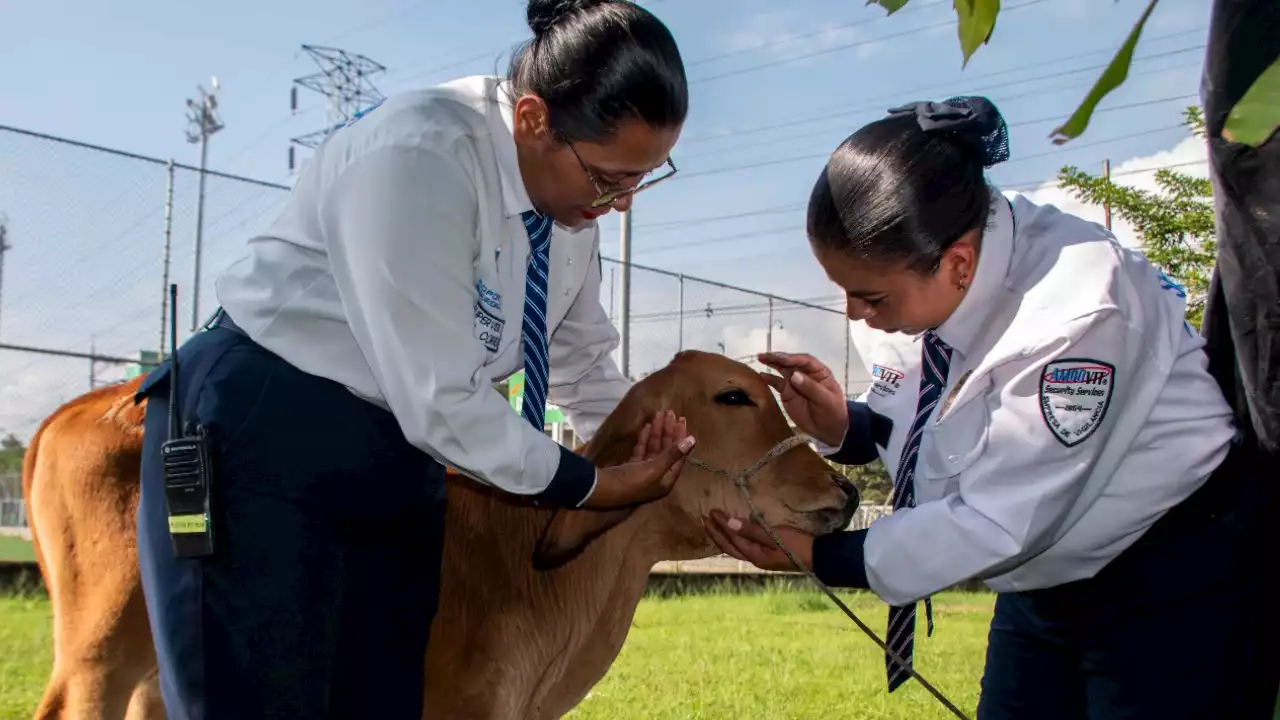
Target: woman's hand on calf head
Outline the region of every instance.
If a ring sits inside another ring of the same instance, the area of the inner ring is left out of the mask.
[[[760,373],[763,380],[779,393],[781,403],[791,418],[802,431],[830,446],[837,447],[842,444],[848,425],[848,408],[843,390],[827,367],[809,354],[765,353],[758,356],[760,362],[780,374]]]
[[[660,499],[670,492],[684,466],[684,459],[694,446],[694,438],[687,435],[686,420],[669,411],[657,413],[652,421],[642,428],[630,461],[625,464],[597,470],[597,486],[581,507],[595,509],[619,508]]]

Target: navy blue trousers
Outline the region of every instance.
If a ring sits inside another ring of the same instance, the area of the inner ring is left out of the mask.
[[[169,365],[160,366],[147,379],[140,394],[148,396],[138,522],[139,557],[145,598],[158,657],[162,693],[168,716],[173,719],[272,718],[421,718],[425,652],[437,603],[444,514],[444,468],[408,443],[391,414],[355,396],[339,384],[300,371],[231,328],[217,327],[194,335],[180,350],[180,403],[191,409],[185,420],[207,425],[214,441],[212,504],[216,546],[214,555],[199,559],[175,559],[169,541],[159,450],[167,430]]]
[[[1235,452],[1202,491],[1164,516],[1135,544],[1093,578],[1048,589],[998,595],[991,628],[977,719],[981,720],[1271,720],[1277,691],[1275,612],[1274,608],[1275,484],[1263,467]]]

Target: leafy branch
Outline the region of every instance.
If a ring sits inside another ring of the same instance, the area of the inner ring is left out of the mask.
[[[1261,74],[1228,114],[1222,133],[1226,140],[1256,147],[1266,141],[1280,126],[1280,58]],[[1126,81],[1134,52],[1147,21],[1160,0],[1149,0],[1148,4],[1112,60],[1072,114],[1050,133],[1051,141],[1060,145],[1084,133],[1099,102]],[[1000,9],[1000,0],[952,0],[957,16],[957,33],[963,57],[962,67],[966,67],[970,58],[983,45],[988,44],[995,28]],[[880,5],[891,15],[906,6],[910,0],[867,0],[868,5]]]

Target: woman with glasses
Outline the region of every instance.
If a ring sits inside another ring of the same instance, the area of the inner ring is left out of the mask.
[[[419,718],[423,693],[423,660],[438,593],[446,468],[546,507],[618,508],[654,500],[668,493],[692,445],[681,418],[658,416],[651,427],[665,439],[665,450],[648,460],[602,469],[556,443],[543,431],[546,403],[564,407],[577,434],[589,438],[631,386],[610,357],[619,338],[600,303],[599,216],[629,207],[635,193],[676,172],[669,156],[687,115],[687,82],[678,47],[664,24],[639,5],[623,0],[530,0],[526,15],[534,37],[514,55],[507,77],[469,77],[393,97],[330,136],[303,171],[280,217],[216,283],[220,310],[178,353],[180,418],[205,433],[213,468],[207,482],[213,553],[175,557],[170,538],[203,524],[199,509],[182,511],[167,501],[164,463],[170,366],[154,370],[137,394],[148,399],[139,518],[139,559],[169,717],[357,717],[376,699],[381,718]],[[526,382],[519,415],[493,385],[523,368]]]
[[[890,691],[909,680],[915,640],[934,631],[930,595],[976,578],[997,592],[977,713],[979,720],[1271,718],[1276,677],[1267,677],[1267,627],[1273,622],[1267,568],[1274,567],[1274,475],[1238,437],[1230,408],[1208,367],[1204,339],[1185,322],[1186,293],[1147,259],[1095,223],[993,188],[983,171],[1008,157],[1007,129],[995,106],[981,97],[909,104],[856,131],[837,148],[812,188],[807,225],[812,252],[829,277],[847,292],[848,316],[885,336],[868,351],[873,383],[860,401],[848,402],[829,370],[807,355],[763,356],[780,375],[767,375],[791,417],[841,464],[864,464],[880,457],[894,479],[893,512],[862,529],[814,538],[792,528],[778,528],[782,541],[828,585],[869,589],[886,602],[887,681]],[[767,569],[793,569],[762,527],[714,513],[707,530],[725,551]]]

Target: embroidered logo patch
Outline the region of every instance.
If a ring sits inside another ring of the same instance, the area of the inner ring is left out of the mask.
[[[489,352],[494,352],[498,351],[504,325],[504,320],[488,310],[483,303],[478,302],[475,306],[474,319],[474,330],[476,338],[481,341]]]
[[[900,382],[905,376],[902,371],[876,364],[872,368],[871,373],[873,380],[872,392],[885,397],[894,396],[900,387]]]
[[[478,279],[476,283],[476,289],[478,297],[481,303],[495,311],[501,311],[501,294],[494,290],[488,288],[483,279]]]
[[[1040,383],[1040,400],[1042,415],[1048,427],[1055,437],[1067,447],[1072,447],[1084,441],[1100,426],[1108,409],[1115,383],[1115,369],[1113,365],[1096,359],[1072,358],[1050,362],[1044,367]]]

